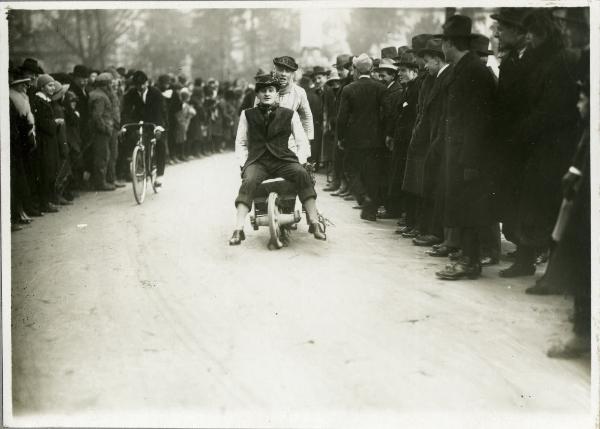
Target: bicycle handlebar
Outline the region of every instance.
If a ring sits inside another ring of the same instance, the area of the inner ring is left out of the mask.
[[[136,126],[137,127],[151,126],[155,128],[157,127],[157,125],[153,123],[140,121],[141,122],[133,123],[128,123],[121,126],[122,130],[124,128],[132,127]]]

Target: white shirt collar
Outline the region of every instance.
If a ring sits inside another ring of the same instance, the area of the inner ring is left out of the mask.
[[[360,78],[358,79],[367,78],[371,78],[371,76],[369,75],[362,75],[358,77]]]
[[[443,71],[448,67],[449,67],[449,64],[445,64],[438,72],[436,76],[436,78],[440,76]]]

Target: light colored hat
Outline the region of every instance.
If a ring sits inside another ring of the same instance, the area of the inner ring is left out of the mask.
[[[399,70],[398,69],[398,67],[394,64],[394,60],[391,58],[383,58],[380,62],[380,63],[376,69],[377,70],[387,69],[395,71]]]
[[[370,72],[373,66],[373,62],[367,54],[363,53],[357,57],[353,59],[353,65],[357,70],[360,74],[365,74]]]
[[[340,81],[340,79],[338,71],[336,68],[333,68],[330,72],[330,73],[326,82],[326,84],[328,84],[333,81]]]
[[[38,76],[37,81],[37,86],[38,90],[42,89],[44,86],[50,83],[55,81],[50,75],[46,74],[42,74]]]
[[[96,77],[95,82],[96,83],[108,83],[112,82],[113,78],[112,74],[108,72],[103,72]]]

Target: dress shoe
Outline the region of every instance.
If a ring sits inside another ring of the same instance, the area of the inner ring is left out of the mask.
[[[323,188],[324,193],[325,192],[330,192],[334,191],[334,192],[338,190],[340,185],[335,183],[333,183]]]
[[[27,209],[26,212],[29,216],[36,217],[42,217],[43,215],[43,214],[40,210],[33,208],[29,209]]]
[[[326,228],[324,223],[322,222],[313,222],[311,225],[312,228],[312,232],[315,238],[315,239],[322,240],[326,240]]]
[[[412,230],[405,232],[401,234],[402,238],[415,238],[420,235],[420,233],[416,228]]]
[[[346,201],[353,201],[356,199],[351,195],[347,195],[342,198]]]
[[[58,199],[58,204],[61,205],[65,206],[68,205],[72,205],[74,204],[70,201],[69,201],[62,196],[59,196]]]
[[[470,279],[474,279],[478,278],[481,274],[481,265],[478,263],[472,263],[466,258],[449,265],[448,265],[442,270],[435,273],[437,277],[443,280],[457,280],[465,278]]]
[[[377,217],[380,219],[394,219],[398,218],[398,215],[397,215],[392,212],[388,212],[387,210],[385,210],[380,213],[378,213]]]
[[[160,180],[156,179],[154,182],[154,187],[158,188],[162,187],[162,182]]]
[[[457,249],[455,248],[444,246],[440,246],[442,247],[435,247],[425,252],[430,256],[435,257],[447,257],[449,254],[457,251]]]
[[[354,209],[363,209],[364,207],[365,206],[359,204],[352,207]]]
[[[407,224],[405,216],[403,216],[397,221],[397,225],[402,227],[403,226],[407,226]]]
[[[115,186],[108,183],[103,183],[105,184],[97,185],[95,188],[96,191],[113,191],[116,189]]]
[[[525,291],[526,294],[537,295],[560,295],[561,293],[557,291],[550,288],[543,283],[536,283],[534,286],[528,287]]]
[[[112,184],[117,188],[122,188],[126,186],[123,182],[117,180]]]
[[[508,268],[499,271],[499,276],[505,278],[510,278],[526,276],[530,276],[535,274],[536,269],[535,265],[526,265],[515,263]]]
[[[59,212],[59,211],[58,207],[53,204],[49,202],[44,206],[42,206],[41,211],[45,213],[54,213]]]
[[[452,261],[457,261],[461,259],[462,257],[462,250],[458,249],[455,250],[455,251],[448,254],[448,258]]]
[[[396,234],[400,234],[400,235],[413,230],[414,228],[410,226],[405,226],[398,228],[395,232]]]
[[[73,201],[75,199],[75,195],[70,191],[65,191],[62,196],[68,201]]]
[[[547,351],[547,356],[551,358],[572,359],[581,357],[590,353],[591,349],[591,337],[587,336],[579,336],[573,335],[571,339],[564,343],[553,346]]]
[[[371,211],[367,211],[363,208],[362,212],[361,210],[360,218],[364,220],[375,222],[377,220],[376,215],[375,213]]]
[[[419,246],[430,247],[434,245],[439,244],[442,240],[436,236],[428,234],[429,235],[420,235],[412,239],[414,245]]]
[[[544,264],[544,263],[548,262],[549,257],[549,253],[550,252],[546,251],[537,256],[535,264],[538,265]]]
[[[23,229],[23,227],[22,227],[16,223],[11,223],[11,232],[19,231]]]
[[[343,198],[344,197],[350,196],[351,194],[351,192],[349,191],[345,191],[347,192],[341,193],[338,195]]]
[[[480,258],[480,262],[482,266],[491,266],[496,265],[499,263],[499,259],[498,257],[486,255]]]
[[[241,241],[245,240],[245,235],[243,230],[234,230],[233,234],[230,240],[229,241],[229,245],[237,245],[241,244]]]

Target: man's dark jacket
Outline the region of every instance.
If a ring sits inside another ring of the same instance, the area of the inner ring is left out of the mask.
[[[350,150],[379,149],[384,148],[384,134],[381,110],[381,103],[385,89],[384,85],[368,77],[362,77],[343,88],[340,97],[340,106],[337,119],[337,138],[343,142],[343,146]]]
[[[123,123],[140,122],[138,121],[150,122],[161,126],[166,127],[165,108],[162,94],[159,90],[153,87],[149,87],[146,97],[146,102],[144,103],[142,96],[135,88],[131,88],[125,95],[123,100],[122,115]]]

